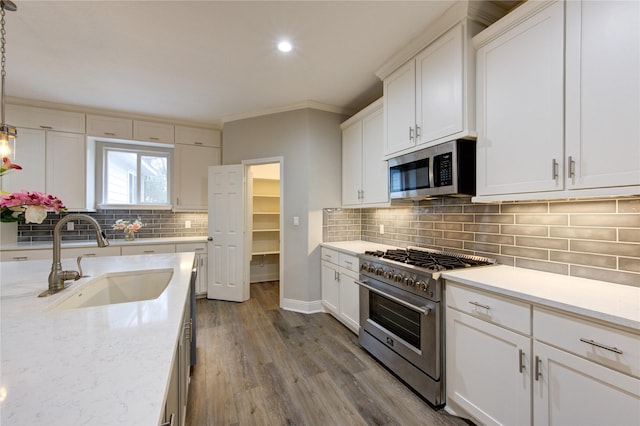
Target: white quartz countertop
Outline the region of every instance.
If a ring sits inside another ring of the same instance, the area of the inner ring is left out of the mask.
[[[457,282],[481,289],[499,293],[539,305],[555,308],[640,331],[640,287],[629,286],[520,268],[502,265],[455,270],[441,273],[445,279]]]
[[[164,413],[164,401],[168,387],[174,353],[182,328],[182,317],[189,289],[194,252],[186,253],[87,258],[83,262],[83,272],[90,277],[80,279],[59,294],[39,299],[38,294],[47,288],[47,279],[51,266],[50,259],[0,263],[0,343],[1,361],[0,384],[0,424],[21,426],[50,425],[158,425]],[[159,298],[145,301],[57,311],[51,307],[88,281],[107,272],[132,271],[173,268],[174,272],[169,284]],[[75,269],[75,260],[63,259],[63,269]]]
[[[389,249],[396,249],[396,246],[391,246],[382,244],[359,240],[355,240],[353,241],[326,242],[321,243],[321,246],[333,249],[354,255],[360,254],[366,251],[370,251],[379,250],[385,251]]]
[[[198,236],[194,237],[177,237],[155,238],[137,238],[132,241],[126,241],[123,239],[109,239],[110,246],[127,246],[136,245],[159,244],[194,243],[207,242],[207,236]],[[48,249],[52,250],[52,241],[46,242],[19,243],[11,244],[2,244],[1,250],[29,250]],[[92,240],[74,241],[70,241],[66,240],[62,241],[62,247],[67,248],[78,247],[76,248],[87,247],[96,247],[96,242],[93,238]]]

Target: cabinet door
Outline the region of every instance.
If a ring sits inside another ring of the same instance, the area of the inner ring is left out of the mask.
[[[563,176],[563,81],[564,63],[563,2],[556,2],[533,15],[480,48],[477,53],[477,120],[478,130],[477,153],[477,195],[490,195],[560,190],[564,189]]]
[[[174,142],[174,126],[169,124],[133,120],[133,135],[135,140],[173,144]]]
[[[176,200],[174,210],[207,210],[208,194],[208,167],[212,165],[220,165],[220,149],[205,146],[183,145],[176,145],[174,151],[175,176],[174,180],[175,184]]]
[[[338,267],[323,260],[321,264],[322,300],[323,306],[333,314],[335,315],[339,315],[339,298],[340,294],[338,276],[339,276]]]
[[[132,120],[123,118],[109,117],[91,115],[87,115],[87,135],[92,136],[102,136],[110,138],[128,139],[132,139],[133,135],[133,124]]]
[[[198,263],[198,274],[196,286],[196,291],[197,295],[207,295],[207,290],[208,264],[207,253],[201,254],[196,254],[196,260]]]
[[[384,81],[383,85],[384,89],[385,139],[385,155],[392,154],[415,146],[415,126],[416,122],[415,105],[415,61],[411,60],[388,77]]]
[[[462,25],[458,25],[446,33],[428,47],[416,57],[416,98],[417,140],[420,145],[463,131],[463,125],[463,29]]]
[[[9,192],[15,192],[23,190],[45,192],[45,131],[25,128],[18,128],[18,142],[16,143],[14,163],[19,165],[24,169],[19,171],[14,171],[2,176],[2,190]]]
[[[566,3],[567,10],[566,147],[567,160],[572,169],[567,172],[569,189],[640,185],[640,3],[636,1],[571,1]]]
[[[491,425],[530,425],[531,413],[531,339],[521,335],[454,310],[447,307],[446,314],[446,347],[447,359],[446,368],[447,400],[456,404],[482,424]]]
[[[342,320],[353,332],[358,333],[359,327],[359,287],[355,282],[358,278],[356,274],[349,273],[341,267],[339,278],[339,289],[340,317]]]
[[[220,148],[221,146],[221,138],[220,131],[209,129],[194,128],[181,126],[175,126],[175,143],[180,144],[215,147]]]
[[[357,121],[343,130],[342,141],[342,204],[345,206],[361,204],[362,176],[362,121]]]
[[[538,373],[533,385],[534,412],[533,423],[537,425],[587,426],[612,425],[640,425],[640,380],[612,370],[587,360],[535,341],[534,346],[535,361]]]
[[[77,133],[85,133],[85,115],[81,113],[49,109],[18,105],[7,105],[6,110],[6,116],[7,122],[14,126],[19,127]]]
[[[383,203],[389,202],[389,178],[388,165],[387,161],[383,159],[384,155],[384,134],[383,111],[379,110],[362,120],[362,187],[363,193],[362,204]]]
[[[86,210],[86,164],[85,135],[79,134],[49,131],[46,135],[46,192],[60,198],[69,210]]]

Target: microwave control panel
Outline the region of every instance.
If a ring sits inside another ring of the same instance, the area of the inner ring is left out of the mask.
[[[445,186],[449,186],[453,184],[453,152],[448,152],[434,156],[433,164],[434,168],[434,186],[439,187]]]

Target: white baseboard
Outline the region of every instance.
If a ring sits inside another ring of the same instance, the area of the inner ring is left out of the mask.
[[[309,302],[292,299],[283,299],[281,308],[286,310],[308,314],[324,312],[321,301],[320,300],[314,301]]]

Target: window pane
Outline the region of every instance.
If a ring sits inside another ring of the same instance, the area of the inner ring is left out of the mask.
[[[167,161],[166,157],[147,155],[141,155],[141,192],[140,203],[150,203],[159,204],[168,202],[167,195],[168,180]]]
[[[109,204],[131,204],[136,202],[137,158],[137,153],[111,150],[106,150],[106,169],[105,201]]]

